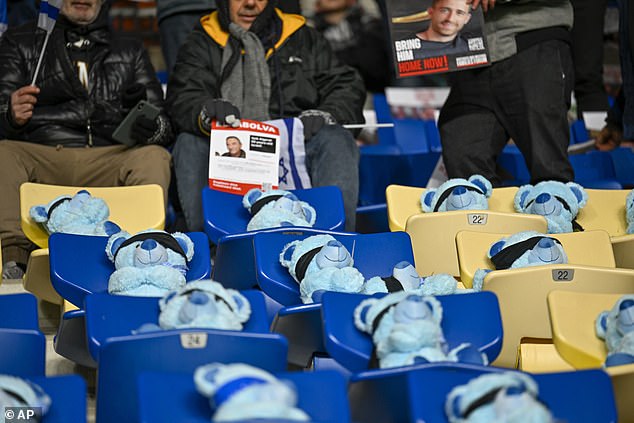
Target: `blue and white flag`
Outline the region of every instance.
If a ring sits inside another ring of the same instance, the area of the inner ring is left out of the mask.
[[[55,25],[60,10],[62,6],[63,0],[42,0],[40,5],[40,9],[38,19],[38,27],[50,33],[53,29]]]
[[[288,118],[269,121],[265,122],[275,126],[280,130],[280,141],[281,143],[279,163],[279,188],[288,190],[312,188],[306,165],[306,156],[304,140],[304,132],[303,125],[300,119],[296,118]]]
[[[7,6],[7,0],[0,0],[0,38],[2,35],[6,30],[8,25]]]

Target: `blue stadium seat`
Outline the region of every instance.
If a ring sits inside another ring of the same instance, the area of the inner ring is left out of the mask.
[[[255,259],[258,284],[263,291],[273,299],[283,305],[293,305],[302,304],[299,295],[299,287],[286,268],[279,263],[279,255],[285,245],[291,242],[315,235],[328,234],[341,242],[353,256],[355,267],[368,279],[374,276],[391,276],[394,265],[401,261],[408,261],[415,265],[410,236],[404,232],[389,232],[374,234],[358,234],[321,231],[309,229],[281,232],[256,234],[254,238]]]
[[[51,280],[55,289],[62,297],[81,309],[86,295],[93,293],[107,292],[109,278],[114,270],[114,265],[108,258],[105,252],[108,237],[101,237],[56,233],[49,237],[49,248],[51,271]],[[194,243],[194,256],[191,262],[186,277],[188,281],[210,278],[211,263],[208,241],[205,234],[198,232],[187,233]]]
[[[29,377],[28,379],[41,387],[51,399],[51,406],[47,413],[42,420],[42,423],[65,423],[70,422],[85,423],[87,414],[86,399],[86,384],[81,376],[75,375],[64,375],[66,376],[46,377]]]
[[[157,423],[188,422],[196,422],[205,423],[210,421],[211,411],[208,399],[204,397],[196,391],[192,374],[182,373],[150,372],[139,375],[139,407],[140,421]],[[350,421],[350,413],[347,397],[346,380],[338,373],[334,371],[318,371],[314,372],[287,372],[275,373],[276,378],[289,381],[295,386],[298,397],[297,407],[306,412],[310,417],[312,423],[346,423]]]
[[[617,180],[611,153],[600,151],[590,151],[585,153],[570,155],[569,159],[574,170],[575,174],[575,182],[576,182],[587,188],[602,189],[622,189],[621,185]]]
[[[450,349],[464,342],[477,346],[481,352],[486,353],[490,363],[498,356],[502,345],[502,325],[498,301],[495,295],[489,292],[470,293],[435,297],[441,302],[443,309],[442,329]],[[324,343],[327,353],[344,367],[353,373],[368,370],[373,344],[371,337],[357,329],[354,324],[353,313],[357,305],[366,298],[364,295],[326,292],[323,297],[322,308],[322,315],[324,330]],[[402,369],[407,372],[408,366]]]
[[[31,294],[16,294],[0,295],[0,373],[22,377],[45,376],[45,336],[39,331],[37,299]]]
[[[120,338],[128,338],[132,335],[132,331],[137,329],[145,323],[153,323],[158,325],[159,309],[158,298],[123,296],[115,296],[102,293],[87,295],[85,303],[86,329],[89,350],[93,358],[98,361],[100,347],[108,340]],[[243,291],[242,294],[249,300],[251,307],[251,316],[244,326],[243,332],[269,333],[269,326],[263,294],[258,291]],[[178,332],[177,329],[163,332]]]
[[[274,228],[257,231],[246,232],[246,227],[250,219],[249,213],[242,205],[242,196],[204,188],[203,193],[203,206],[205,218],[205,230],[210,240],[217,244],[212,276],[214,280],[221,282],[224,286],[240,290],[248,289],[256,286],[253,246],[253,236],[259,232],[267,232],[286,231],[290,228]],[[292,191],[299,199],[310,204],[315,208],[317,216],[314,228],[329,230],[343,230],[345,221],[342,195],[338,187],[332,186],[312,188]]]
[[[406,372],[390,369],[362,373],[352,376],[349,392],[353,421],[400,421],[444,423],[448,421],[445,411],[446,397],[453,387],[467,383],[472,379],[484,374],[511,371],[492,367],[485,367],[462,364],[429,364]],[[531,374],[538,385],[539,392],[538,397],[551,411],[557,422],[589,423],[614,422],[617,418],[612,388],[609,376],[600,369],[560,373]]]
[[[97,385],[97,402],[96,419],[97,423],[140,421],[138,405],[138,378],[141,373],[148,372],[192,373],[198,366],[212,362],[228,363],[243,362],[273,372],[286,371],[287,342],[281,335],[269,334],[189,329],[179,332],[142,334],[120,339],[106,340],[100,351]]]

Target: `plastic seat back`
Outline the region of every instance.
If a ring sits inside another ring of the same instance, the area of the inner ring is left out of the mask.
[[[504,327],[504,337],[501,353],[492,365],[515,368],[518,364],[517,350],[523,338],[534,338],[548,342],[552,339],[552,335],[547,305],[547,294],[556,289],[569,291],[622,294],[634,292],[634,271],[629,270],[566,264],[529,267],[518,269],[494,271],[488,274],[484,280],[483,290],[497,294]]]
[[[50,236],[50,260],[51,280],[54,288],[62,297],[78,307],[83,308],[85,296],[91,293],[107,292],[109,278],[114,270],[114,265],[108,258],[105,252],[105,247],[109,238],[57,233]],[[211,269],[209,246],[207,238],[203,232],[194,232],[186,234],[194,241],[194,255],[185,278],[189,281],[209,278]]]
[[[170,423],[179,421],[196,422],[210,422],[211,412],[208,399],[204,397],[196,390],[192,374],[180,373],[142,373],[139,379],[139,403],[140,421],[144,421],[156,423]],[[278,379],[290,382],[296,389],[298,402],[297,407],[306,412],[310,417],[310,422],[325,423],[346,423],[350,421],[350,413],[347,398],[347,389],[345,377],[335,371],[316,371],[314,372],[283,372],[274,374]]]
[[[29,377],[28,379],[41,387],[51,399],[51,406],[42,421],[48,423],[63,423],[70,422],[85,423],[87,414],[86,399],[86,384],[83,378],[78,375],[63,375],[65,376],[45,377]]]
[[[590,266],[595,266],[612,268],[616,267],[614,255],[612,251],[610,238],[607,232],[598,230],[591,231],[557,234],[546,235],[559,240],[568,258],[568,263]],[[488,269],[495,270],[487,255],[489,248],[500,239],[511,234],[491,233],[468,231],[460,231],[456,236],[456,244],[459,262],[461,280],[466,287],[472,287],[473,277],[477,269]]]
[[[606,231],[613,237],[618,236],[622,236],[626,234],[627,224],[625,216],[625,202],[627,195],[631,190],[617,190],[587,189],[588,197],[587,204],[578,212],[577,221],[586,231],[596,229],[601,229]]]
[[[254,235],[254,245],[258,285],[268,296],[283,305],[293,305],[302,304],[299,292],[299,285],[291,276],[288,269],[282,266],[279,261],[279,255],[286,244],[315,235],[329,234],[342,243],[352,255],[354,260],[354,266],[368,279],[374,276],[386,277],[391,276],[393,267],[400,261],[407,261],[414,264],[410,238],[406,233],[402,232],[370,234],[360,234],[329,232],[310,230],[292,230],[294,231],[261,233]]]
[[[457,364],[433,364],[403,372],[389,369],[385,371],[361,373],[352,377],[349,392],[353,421],[375,421],[448,422],[445,412],[446,397],[454,387],[465,384],[481,375],[506,371],[498,368]],[[597,370],[584,370],[584,371],[530,375],[538,385],[538,398],[552,413],[556,421],[595,423],[602,422],[607,423],[616,421],[616,411],[614,405],[614,399],[609,378],[604,372]]]
[[[245,233],[247,225],[251,217],[247,209],[243,208],[242,201],[243,196],[204,188],[202,194],[202,199],[205,222],[205,231],[212,242],[218,243],[221,237],[234,234]],[[292,191],[299,199],[308,203],[316,210],[316,221],[313,228],[331,230],[343,229],[345,220],[341,191],[335,186],[326,186],[307,189],[294,190]]]
[[[93,358],[98,361],[100,348],[106,340],[131,337],[133,331],[138,329],[142,325],[146,323],[158,324],[158,320],[160,312],[158,298],[111,295],[103,293],[97,293],[86,296],[85,303],[86,329],[89,350]],[[251,315],[248,321],[244,324],[243,332],[264,333],[269,333],[269,326],[263,294],[258,291],[243,291],[242,293],[248,300],[251,306]],[[178,332],[178,330],[164,331],[165,332]]]
[[[611,237],[612,249],[615,257],[616,267],[630,269],[634,269],[634,234],[629,234],[627,235]]]
[[[542,216],[503,212],[488,211],[458,211],[420,214],[412,216],[407,220],[406,229],[411,238],[418,274],[427,275],[435,273],[446,273],[456,276],[460,275],[456,242],[456,234],[463,230],[467,230],[483,232],[497,232],[510,230],[514,232],[533,230],[540,232],[545,232],[547,228],[547,222]]]
[[[45,347],[46,341],[44,336],[39,329],[37,301],[33,295],[25,293],[23,294],[14,294],[0,295],[0,346],[0,373],[8,374],[22,377],[45,376]]]
[[[420,206],[420,197],[427,189],[400,185],[389,185],[386,190],[386,199],[388,211],[389,226],[391,231],[405,231],[407,220],[414,215],[423,214],[422,210]],[[491,196],[488,200],[490,211],[514,213],[513,200],[518,187],[507,187],[505,188],[494,188]]]
[[[155,184],[132,186],[106,187],[83,187],[51,185],[35,183],[23,183],[20,188],[21,225],[23,231],[27,238],[42,248],[47,248],[49,235],[40,224],[32,221],[29,214],[30,208],[35,205],[46,204],[61,195],[73,195],[83,189],[88,190],[93,196],[102,198],[107,204],[110,210],[109,220],[115,222],[123,229],[131,233],[147,229],[163,229],[165,222],[165,208],[162,188]]]
[[[602,311],[610,310],[622,294],[606,294],[575,292],[570,292],[555,290],[548,294],[548,307],[555,346],[560,355],[577,369],[595,368],[603,366],[607,353],[604,341],[598,338],[595,331],[595,320]],[[631,395],[634,390],[634,364],[611,367],[605,369],[612,379],[619,417],[619,421],[634,421],[634,406]]]
[[[221,331],[188,329],[180,332],[143,334],[125,339],[107,340],[101,347],[97,384],[97,404],[96,421],[100,423],[131,421],[138,421],[138,377],[141,373],[155,371],[192,373],[198,366],[213,362],[229,363],[242,362],[256,366],[272,372],[280,372],[286,369],[287,343],[280,335]]]
[[[441,296],[435,297],[440,301],[443,308],[442,328],[450,350],[464,342],[474,345],[492,361],[497,357],[502,340],[502,324],[496,297],[490,293],[481,292],[470,294]],[[373,346],[371,336],[358,330],[354,324],[353,312],[357,305],[364,299],[369,297],[363,295],[328,292],[323,296],[322,311],[325,347],[329,355],[352,373],[367,370]],[[410,365],[400,369],[407,371]]]

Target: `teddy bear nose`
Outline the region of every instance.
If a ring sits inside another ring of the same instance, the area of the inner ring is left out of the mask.
[[[550,248],[554,246],[554,242],[552,239],[548,238],[542,238],[538,243],[538,247],[543,248]]]
[[[535,202],[538,203],[542,204],[547,202],[549,201],[551,197],[550,194],[546,193],[541,193],[536,197]]]
[[[196,305],[202,305],[206,304],[209,300],[208,296],[205,293],[201,292],[195,291],[193,292],[192,292],[189,298],[189,302]]]
[[[459,187],[455,187],[452,192],[455,195],[461,195],[466,193],[466,188],[462,186],[457,186]]]
[[[150,251],[156,248],[158,244],[157,243],[155,240],[149,239],[147,239],[143,241],[140,247],[145,250]]]

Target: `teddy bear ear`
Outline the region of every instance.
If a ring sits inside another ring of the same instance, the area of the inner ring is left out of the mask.
[[[354,312],[354,321],[357,328],[362,331],[369,333],[371,333],[372,329],[372,321],[369,321],[369,311],[371,307],[375,305],[379,300],[374,298],[364,299],[355,309]]]
[[[263,194],[261,190],[257,188],[253,188],[250,190],[244,195],[243,200],[243,206],[248,209],[260,198],[264,195]]]
[[[524,185],[519,188],[515,196],[514,201],[514,207],[517,212],[522,212],[526,207],[527,199],[530,193],[534,186],[530,185]]]
[[[41,205],[37,205],[39,206],[32,206],[29,211],[30,216],[35,222],[42,223],[47,221],[48,219],[48,215],[45,207]]]
[[[231,290],[230,293],[235,302],[237,307],[234,311],[240,322],[241,323],[248,321],[251,313],[251,309],[250,304],[247,298],[242,295],[239,291],[235,290]]]
[[[492,185],[490,181],[483,176],[477,174],[472,176],[467,180],[480,188],[487,198],[491,196],[492,192]]]
[[[434,199],[436,193],[436,189],[428,189],[421,197],[421,206],[423,211],[426,212],[431,212],[432,210],[433,199]]]
[[[587,202],[588,198],[588,195],[584,188],[580,185],[576,183],[572,182],[568,182],[566,185],[575,196],[579,204],[579,208],[581,208],[585,206]]]
[[[285,246],[280,254],[279,259],[280,263],[285,267],[290,269],[291,265],[292,256],[294,252],[296,247],[300,241],[297,240],[290,243]]]
[[[130,234],[124,231],[119,232],[110,236],[106,245],[106,253],[109,259],[113,262],[115,257],[116,253],[123,242],[130,237]]]
[[[495,242],[489,249],[488,253],[488,257],[490,258],[494,256],[502,250],[506,244],[506,241],[502,240]]]
[[[598,316],[595,323],[595,329],[598,337],[602,339],[606,339],[607,325],[607,321],[609,312],[607,311],[602,311]]]
[[[316,220],[316,212],[314,208],[312,206],[305,202],[301,202],[302,209],[304,213],[306,220],[310,225],[314,225],[314,224]]]
[[[105,221],[104,224],[104,231],[108,236],[113,235],[119,232],[121,232],[121,228],[115,223],[111,221]]]
[[[194,245],[192,240],[186,234],[178,232],[171,234],[176,240],[186,254],[187,261],[191,261],[193,257],[194,253]]]
[[[86,194],[90,196],[91,196],[91,193],[87,190],[83,189],[79,191],[78,190],[77,194]]]

